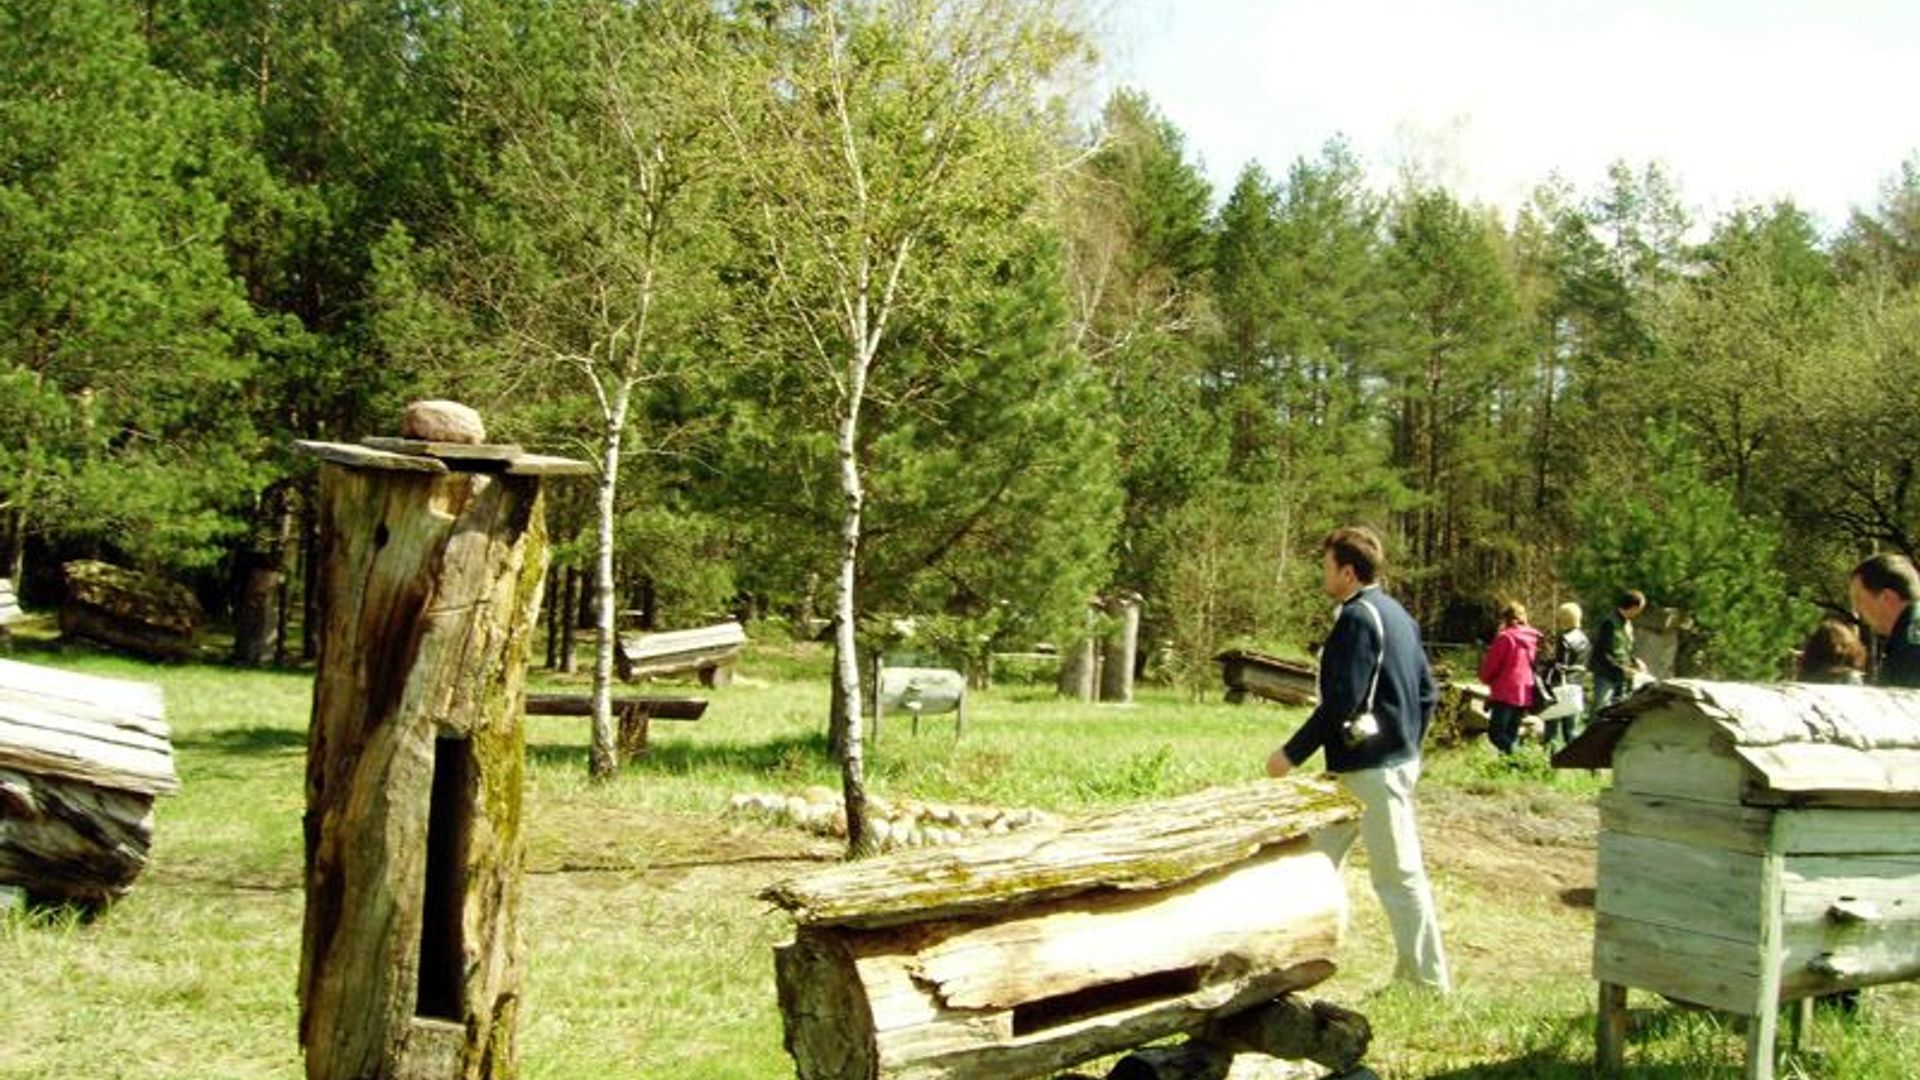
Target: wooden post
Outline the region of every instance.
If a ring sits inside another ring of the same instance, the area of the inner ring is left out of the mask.
[[[518,930],[524,851],[521,829],[524,681],[548,555],[538,474],[571,470],[517,452],[470,472],[465,454],[393,453],[340,444],[301,443],[321,459],[319,521],[320,648],[308,745],[305,920],[299,985],[301,1038],[309,1080],[487,1080],[517,1075],[515,1033],[524,958]]]
[[[1102,644],[1102,657],[1100,677],[1100,701],[1131,704],[1133,698],[1133,684],[1140,618],[1140,598],[1134,594],[1124,594],[1107,602],[1109,611],[1117,617],[1117,624]]]
[[[1060,695],[1081,702],[1092,702],[1095,697],[1098,674],[1098,645],[1094,633],[1097,622],[1097,611],[1090,605],[1086,611],[1083,629],[1079,637],[1071,641],[1061,649],[1057,688]]]
[[[1603,981],[1599,984],[1596,1038],[1597,1046],[1597,1070],[1603,1078],[1616,1078],[1620,1076],[1623,1064],[1623,1051],[1627,1025],[1626,986]]]
[[[1784,959],[1784,860],[1778,827],[1779,815],[1775,815],[1774,823],[1769,829],[1768,852],[1761,858],[1760,905],[1759,975],[1755,992],[1755,1005],[1747,1033],[1747,1080],[1773,1080],[1780,1005],[1782,966]]]

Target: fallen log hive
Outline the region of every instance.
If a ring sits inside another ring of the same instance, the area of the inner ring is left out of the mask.
[[[19,888],[35,901],[98,906],[126,892],[146,865],[153,838],[153,805],[157,796],[176,792],[179,786],[159,688],[0,659],[0,885]]]
[[[1357,830],[1358,806],[1324,781],[1292,780],[1210,791],[966,845],[872,858],[777,883],[762,895],[794,916],[795,941],[776,949],[776,977],[787,1040],[800,1080],[1005,1080],[1042,1075],[1167,1036],[1204,1033],[1219,1021],[1329,978],[1348,914],[1339,865]]]

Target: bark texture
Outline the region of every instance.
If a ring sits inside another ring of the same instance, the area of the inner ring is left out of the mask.
[[[425,1077],[476,1080],[516,1076],[515,1028],[524,961],[519,928],[522,872],[523,684],[546,564],[546,538],[537,476],[422,471],[344,452],[329,460],[363,460],[364,465],[323,465],[319,513],[320,654],[309,740],[306,823],[306,907],[300,977],[300,1032],[309,1080]]]

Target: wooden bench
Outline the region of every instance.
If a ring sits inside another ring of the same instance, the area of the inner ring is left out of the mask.
[[[710,626],[677,631],[620,635],[616,637],[615,659],[618,674],[622,681],[630,682],[641,676],[697,672],[702,685],[709,687],[724,686],[731,681],[732,666],[747,641],[743,626],[737,622],[726,622]]]
[[[618,722],[618,752],[622,758],[638,757],[646,752],[651,719],[685,721],[700,720],[709,702],[699,698],[628,695],[613,695],[611,702],[612,711]],[[527,693],[523,712],[530,715],[592,716],[591,693]]]

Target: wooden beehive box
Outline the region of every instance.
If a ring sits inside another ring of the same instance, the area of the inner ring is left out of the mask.
[[[161,692],[156,686],[0,660],[0,885],[18,888],[37,901],[100,905],[126,892],[146,865],[153,837],[155,798],[179,790]]]
[[[1324,781],[1297,780],[1212,791],[968,845],[873,858],[778,883],[763,894],[795,916],[796,939],[776,951],[776,974],[788,1048],[802,1080],[1012,1080],[1044,1074],[1169,1035],[1200,1032],[1207,1024],[1327,979],[1348,917],[1339,864],[1357,829],[1358,806]]]
[[[1612,764],[1614,785],[1602,795],[1593,973],[1602,985],[1602,1059],[1619,1054],[1607,1044],[1608,1021],[1631,986],[1680,1000],[1751,1015],[1749,1076],[1770,1076],[1775,1017],[1779,1003],[1851,988],[1920,977],[1920,692],[1845,686],[1759,685],[1674,680],[1643,690],[1584,733],[1556,764]]]

